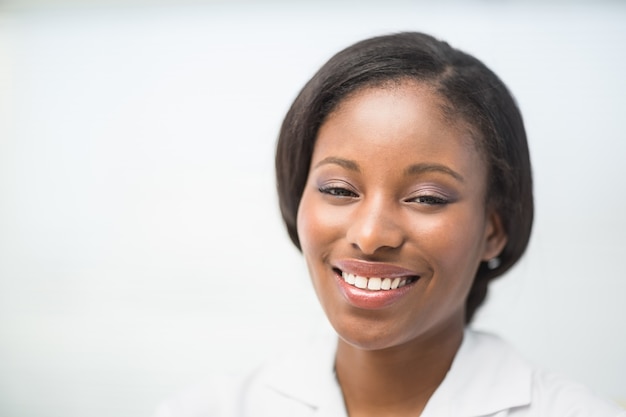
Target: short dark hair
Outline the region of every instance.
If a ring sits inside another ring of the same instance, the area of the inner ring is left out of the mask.
[[[429,35],[412,32],[406,32],[372,38],[356,43],[333,56],[307,83],[296,98],[283,121],[278,140],[275,161],[280,210],[292,242],[300,249],[296,223],[297,213],[307,179],[312,155],[319,128],[331,112],[350,94],[364,88],[407,79],[432,86],[453,113],[459,115],[471,128],[488,165],[487,203],[492,205],[499,214],[508,238],[507,244],[499,256],[499,266],[490,268],[485,261],[480,264],[466,303],[466,323],[470,322],[477,309],[485,300],[489,282],[507,271],[520,259],[527,247],[532,227],[534,209],[530,158],[522,117],[514,99],[502,81],[479,60]]]

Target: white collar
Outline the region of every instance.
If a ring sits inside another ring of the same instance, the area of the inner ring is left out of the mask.
[[[422,416],[439,416],[443,415],[472,417],[492,414],[502,410],[529,404],[531,400],[532,382],[532,370],[508,344],[496,336],[486,333],[466,330],[462,344],[446,376],[429,401]]]
[[[448,373],[429,401],[421,417],[449,416],[462,417],[472,417],[492,414],[498,411],[529,404],[531,399],[532,370],[517,354],[510,346],[496,336],[466,329],[463,341]],[[334,362],[336,346],[336,336],[321,338],[307,348],[285,357],[263,372],[262,381],[269,387],[283,396],[297,400],[324,415],[346,415],[340,389],[334,374]]]
[[[325,333],[316,337],[313,343],[304,348],[282,358],[265,369],[262,378],[267,386],[285,397],[294,399],[316,410],[331,408],[336,408],[339,399],[342,411],[334,416],[346,415],[343,405],[342,394],[334,373],[334,364],[337,341],[337,335]]]

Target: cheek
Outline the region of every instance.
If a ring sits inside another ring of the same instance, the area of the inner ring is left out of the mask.
[[[311,191],[305,190],[299,208],[297,216],[297,230],[303,254],[308,261],[311,256],[316,254],[332,239],[331,236],[335,228],[328,220],[334,218],[326,213],[322,204],[320,204],[319,197],[313,194]]]
[[[484,245],[484,228],[485,223],[484,216],[480,208],[458,206],[454,210],[436,218],[431,218],[427,221],[419,222],[414,229],[414,235],[421,246],[427,250],[434,263],[453,277],[457,277],[461,274],[470,276],[473,280],[475,266],[479,264]]]
[[[310,242],[315,237],[310,235],[315,232],[315,220],[311,216],[311,212],[308,207],[310,203],[308,202],[307,193],[305,192],[302,197],[297,214],[296,223],[298,236],[303,254],[305,257],[309,250]]]
[[[342,227],[341,215],[334,210],[322,201],[322,197],[314,192],[306,190],[302,196],[296,222],[297,228],[303,255],[308,259],[311,255],[319,255],[324,252],[328,245],[336,240],[341,235]]]
[[[313,192],[304,192],[297,216],[297,229],[303,256],[305,260],[314,289],[325,311],[330,311],[328,305],[330,299],[328,298],[330,281],[326,279],[328,272],[326,262],[333,246],[333,243],[337,241],[338,229],[332,222],[333,216],[328,213],[328,208],[321,202],[321,198]]]

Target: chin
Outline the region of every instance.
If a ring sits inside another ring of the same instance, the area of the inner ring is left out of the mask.
[[[431,317],[427,319],[406,318],[402,320],[397,318],[384,318],[379,315],[363,316],[331,321],[333,327],[341,340],[345,343],[355,348],[366,351],[372,351],[396,348],[413,344],[427,344],[444,345],[455,340],[462,335],[464,327],[464,315],[462,309],[458,313],[441,320]]]
[[[366,351],[371,351],[382,350],[397,347],[405,344],[413,338],[407,331],[402,331],[389,325],[389,323],[379,321],[375,320],[360,320],[352,322],[332,323],[333,327],[341,340],[345,343],[355,348]]]

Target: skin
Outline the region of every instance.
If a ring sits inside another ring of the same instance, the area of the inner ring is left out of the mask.
[[[441,109],[444,102],[431,88],[411,81],[404,81],[396,84],[362,89],[346,98],[321,126],[313,153],[309,174],[298,212],[297,227],[302,249],[316,293],[329,320],[339,335],[335,367],[349,416],[382,416],[419,415],[448,370],[463,338],[465,300],[480,262],[497,256],[507,242],[499,217],[486,203],[487,168],[482,154],[475,145],[467,122],[444,117]],[[350,302],[341,290],[342,281],[338,268],[344,261],[364,263],[375,272],[378,265],[392,265],[419,277],[418,281],[403,288],[403,295],[381,308],[363,308]]]

